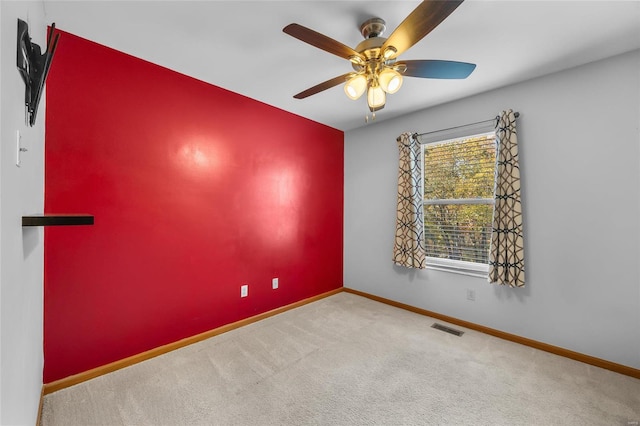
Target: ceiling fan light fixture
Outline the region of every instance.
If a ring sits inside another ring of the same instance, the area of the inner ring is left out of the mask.
[[[439,1],[435,0],[424,0],[412,11],[388,37],[382,37],[386,23],[380,18],[372,18],[364,22],[360,27],[361,33],[365,39],[354,48],[348,46],[322,34],[298,24],[292,23],[283,28],[283,32],[308,44],[350,61],[353,71],[323,82],[295,95],[295,99],[302,99],[342,84],[346,95],[353,100],[360,98],[367,90],[367,104],[375,120],[375,112],[385,107],[386,95],[396,93],[401,87],[404,77],[448,79],[464,79],[475,69],[475,64],[451,61],[433,60],[414,60],[397,62],[397,58],[427,35],[447,18],[464,0]]]
[[[356,65],[364,65],[365,61],[364,60],[361,56],[356,55],[352,55],[348,58],[349,60],[349,61]]]
[[[362,74],[358,74],[348,80],[344,87],[345,94],[351,99],[355,100],[359,99],[367,88],[367,81],[366,77]]]
[[[397,54],[397,50],[396,48],[392,46],[388,46],[384,51],[383,53],[383,57],[385,61],[390,59],[395,56],[396,52]]]
[[[401,64],[395,64],[391,67],[396,71],[397,71],[402,74],[403,73],[405,73],[407,69],[407,65],[403,63]]]
[[[380,74],[378,78],[381,89],[390,94],[396,93],[400,88],[402,84],[403,80],[402,75],[394,69],[390,68],[385,68]]]
[[[385,105],[386,101],[386,95],[382,88],[377,84],[373,84],[369,86],[367,94],[367,101],[369,108],[372,112],[382,109]]]

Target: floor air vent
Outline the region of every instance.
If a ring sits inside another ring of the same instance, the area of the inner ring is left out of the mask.
[[[458,330],[436,323],[434,323],[431,327],[448,333],[459,337],[463,335],[465,333],[462,331]]]

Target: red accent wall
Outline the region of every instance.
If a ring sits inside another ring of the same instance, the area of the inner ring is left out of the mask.
[[[45,213],[89,213],[95,215],[95,226],[45,228],[44,383],[50,382],[342,286],[343,168],[343,132],[63,32],[47,83],[45,173]],[[240,299],[240,285],[249,284],[249,297]],[[278,276],[280,289],[271,290],[271,279]]]

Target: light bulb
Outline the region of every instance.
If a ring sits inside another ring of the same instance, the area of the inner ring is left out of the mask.
[[[386,101],[386,97],[385,93],[379,85],[375,84],[370,86],[368,90],[367,97],[368,106],[372,112],[382,109],[384,106]]]
[[[382,89],[386,92],[390,94],[396,93],[400,88],[402,84],[402,75],[398,72],[390,68],[386,68],[379,74],[379,83]]]
[[[359,98],[364,92],[366,88],[367,84],[366,77],[362,74],[358,74],[350,79],[345,85],[344,88],[345,93],[350,99],[355,100]]]

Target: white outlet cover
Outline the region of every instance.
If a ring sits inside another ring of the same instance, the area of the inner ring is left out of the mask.
[[[241,288],[241,297],[247,297],[248,295],[248,285],[242,285]]]
[[[20,155],[22,151],[21,148],[21,134],[19,130],[17,130],[16,133],[16,166],[19,167],[21,166],[21,155]]]
[[[467,289],[467,299],[471,301],[475,301],[476,297],[475,290],[469,289]]]
[[[272,289],[277,289],[279,285],[279,279],[277,278],[273,278],[272,281]]]

